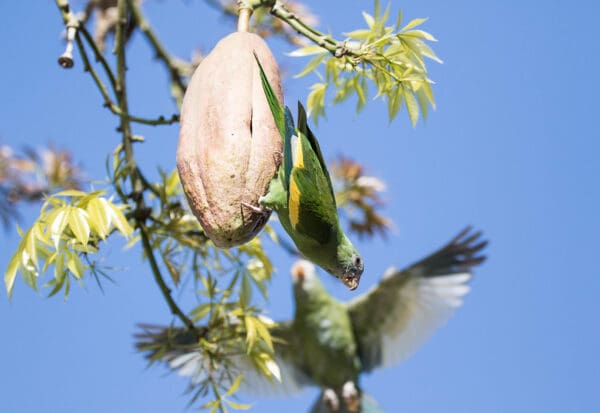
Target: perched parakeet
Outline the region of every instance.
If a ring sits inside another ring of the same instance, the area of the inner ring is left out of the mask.
[[[296,306],[293,320],[277,324],[272,330],[272,336],[279,338],[275,345],[276,360],[281,370],[281,382],[270,381],[255,371],[244,357],[237,359],[236,365],[244,374],[244,388],[245,392],[289,394],[306,386],[319,386],[323,391],[311,408],[310,413],[371,413],[382,412],[375,401],[361,390],[359,380],[361,374],[397,363],[410,355],[462,304],[462,298],[469,290],[467,282],[471,277],[471,269],[486,259],[480,253],[488,242],[480,240],[480,233],[472,233],[468,227],[446,245],[427,257],[403,270],[389,269],[378,284],[366,293],[347,303],[339,302],[327,292],[316,274],[315,267],[307,261],[299,261],[292,270],[294,295]],[[186,331],[155,327],[138,336],[138,350],[158,349],[149,352],[148,356],[161,359],[181,375],[191,377],[192,384],[205,374],[202,353],[194,350],[197,344]]]
[[[276,211],[283,227],[290,236],[298,249],[307,259],[320,266],[331,274],[342,280],[345,285],[352,290],[357,288],[364,266],[361,256],[343,231],[339,222],[335,197],[330,177],[317,140],[307,124],[307,117],[303,105],[298,102],[298,124],[296,128],[288,106],[283,109],[276,97],[257,58],[264,92],[278,128],[283,140],[283,161],[276,176],[271,182],[267,194],[259,199],[262,206]]]

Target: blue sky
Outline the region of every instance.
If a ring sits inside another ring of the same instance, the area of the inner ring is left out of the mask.
[[[367,268],[359,293],[375,283],[389,265],[407,265],[442,244],[468,223],[482,229],[489,240],[488,261],[478,269],[464,307],[412,358],[398,366],[363,377],[363,387],[390,412],[544,412],[589,411],[600,404],[599,315],[600,267],[597,256],[600,247],[599,136],[597,127],[599,80],[597,3],[591,1],[431,1],[401,2],[405,18],[430,17],[424,28],[441,40],[434,46],[444,65],[430,64],[438,109],[413,130],[403,113],[390,125],[383,102],[374,101],[357,117],[352,103],[332,108],[316,130],[327,157],[343,154],[360,158],[369,172],[387,181],[387,212],[398,229],[386,240],[359,243]],[[137,249],[123,252],[118,241],[106,249],[107,261],[124,269],[113,274],[118,285],[106,284],[103,295],[90,279],[85,289],[74,288],[67,302],[33,293],[19,279],[12,302],[0,292],[0,361],[0,410],[8,412],[134,412],[183,411],[188,400],[182,394],[187,382],[157,366],[147,370],[143,358],[133,351],[132,335],[136,322],[168,323],[171,317]],[[103,179],[105,155],[117,144],[116,119],[101,107],[101,98],[78,60],[73,71],[64,71],[55,63],[62,50],[62,23],[53,2],[1,2],[0,13],[7,17],[0,29],[2,47],[0,144],[39,147],[51,142],[74,153],[91,178]],[[169,49],[186,58],[194,47],[207,51],[231,28],[201,1],[147,1],[146,11]],[[153,62],[147,46],[138,35],[131,46],[130,71],[131,105],[139,113],[172,113],[163,70]],[[144,165],[174,168],[177,126],[166,128],[136,128],[148,141],[138,149]],[[362,26],[361,9],[371,10],[371,2],[360,2],[355,11],[342,1],[306,1],[321,18],[321,28],[337,34]],[[277,251],[273,255],[278,271],[272,284],[269,312],[278,321],[292,317],[289,258]],[[288,75],[284,81],[287,101],[306,98],[306,87],[315,79],[293,80],[303,62],[284,56],[291,48],[277,41],[269,42]],[[292,399],[256,400],[254,412],[306,412],[318,391],[311,389]],[[0,265],[5,266],[18,240],[14,231],[0,235]],[[342,286],[324,277],[327,287],[342,300],[352,297]],[[30,224],[36,208],[24,208],[23,225]]]

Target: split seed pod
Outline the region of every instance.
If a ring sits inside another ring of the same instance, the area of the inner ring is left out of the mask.
[[[242,244],[253,238],[267,222],[270,212],[262,210],[258,202],[259,197],[267,193],[269,183],[276,173],[281,162],[282,140],[274,121],[262,88],[258,69],[253,52],[257,55],[279,100],[283,102],[281,90],[279,70],[276,61],[263,39],[255,34],[244,32],[235,32],[222,39],[201,63],[194,73],[184,96],[181,115],[181,125],[177,155],[177,166],[181,182],[191,208],[207,235],[217,246],[226,248]]]

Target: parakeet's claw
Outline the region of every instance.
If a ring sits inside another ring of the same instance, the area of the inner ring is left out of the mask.
[[[342,389],[342,398],[347,411],[350,413],[359,413],[361,409],[360,396],[359,392],[355,384],[351,381],[347,381],[344,385]]]
[[[244,206],[254,212],[261,214],[263,214],[271,212],[271,209],[267,207],[260,205],[262,206],[255,206],[245,202],[241,202],[241,205]]]
[[[331,413],[335,413],[339,411],[339,400],[334,390],[328,388],[323,391],[323,395],[322,397],[323,401],[326,406],[328,411]]]
[[[252,211],[261,215],[256,221],[254,228],[262,227],[268,220],[270,216],[271,209],[262,205],[258,207],[245,202],[241,202],[240,208],[245,207]],[[242,217],[244,217],[243,210],[242,212]]]

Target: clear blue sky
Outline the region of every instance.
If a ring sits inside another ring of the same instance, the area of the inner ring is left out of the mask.
[[[599,83],[598,19],[600,8],[594,1],[403,1],[405,18],[430,17],[425,27],[441,41],[434,46],[445,65],[430,65],[439,109],[413,130],[403,115],[390,126],[383,102],[372,102],[360,117],[355,116],[352,104],[332,108],[316,131],[329,158],[341,153],[359,158],[370,172],[388,182],[386,213],[394,219],[398,230],[387,239],[360,244],[368,268],[358,293],[375,283],[389,264],[406,265],[443,243],[468,223],[482,229],[491,242],[488,261],[479,269],[464,307],[408,362],[363,378],[363,387],[390,412],[559,412],[592,411],[600,405],[600,327],[598,319],[600,312],[600,224],[598,103]],[[185,410],[184,380],[157,367],[146,370],[144,359],[133,351],[132,336],[136,322],[170,322],[167,310],[137,249],[123,253],[119,242],[106,249],[107,261],[125,269],[114,274],[117,285],[106,284],[104,296],[89,278],[85,289],[74,287],[68,302],[35,294],[18,281],[12,303],[0,292],[0,410],[4,412],[176,412]],[[0,143],[16,146],[42,146],[49,142],[73,151],[91,178],[103,178],[105,156],[117,142],[116,119],[101,107],[101,99],[78,59],[72,71],[61,70],[55,61],[62,51],[62,23],[53,2],[2,1],[0,11],[6,20],[0,27],[1,58]],[[195,46],[207,50],[231,28],[201,1],[147,1],[146,11],[168,47],[185,58]],[[131,102],[137,113],[172,113],[162,68],[152,62],[148,47],[137,35],[131,46],[130,72]],[[169,128],[136,128],[149,142],[138,148],[145,164],[174,168],[177,126]],[[341,1],[306,1],[321,18],[321,27],[338,34],[362,24],[360,11]],[[289,259],[278,252],[269,310],[273,318],[281,320],[291,317]],[[254,411],[304,413],[318,392],[313,388],[292,399],[259,400]],[[278,41],[270,44],[289,75],[298,71],[301,63],[283,55],[290,49]],[[285,78],[287,100],[305,99],[307,81]],[[14,232],[0,235],[0,265],[4,267],[18,240]],[[351,295],[326,278],[328,289],[344,300]],[[26,209],[23,224],[30,224],[34,209]],[[359,7],[371,9],[368,0]]]

